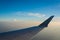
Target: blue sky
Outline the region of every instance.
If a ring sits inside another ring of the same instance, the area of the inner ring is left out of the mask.
[[[32,19],[37,20],[43,19],[41,18],[52,16],[50,15],[55,15],[56,17],[60,17],[60,0],[0,0],[0,20],[4,20],[2,21],[7,20],[11,20],[15,19],[20,20],[31,20],[29,19],[34,20]],[[40,18],[41,19],[39,19],[39,18]]]

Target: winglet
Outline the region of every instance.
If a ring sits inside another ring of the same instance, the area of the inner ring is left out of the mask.
[[[52,19],[54,16],[54,15],[50,17],[49,18],[39,25],[39,27],[43,27],[41,28],[46,27],[47,27],[49,23]]]

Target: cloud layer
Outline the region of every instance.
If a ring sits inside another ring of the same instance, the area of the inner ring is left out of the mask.
[[[39,13],[27,12],[15,12],[14,14],[18,16],[27,16],[38,17],[42,17],[40,18],[47,16],[45,14]]]
[[[32,39],[33,40],[46,40],[44,39],[49,40],[60,40],[60,17],[56,17],[58,18],[54,18],[48,26],[48,27],[43,30]],[[13,21],[7,21],[9,22],[6,21],[4,22],[0,22],[0,32],[4,32],[8,31],[17,30],[24,28],[26,28],[39,25],[41,22],[37,21],[15,21],[11,22]],[[57,34],[57,35],[56,36],[56,34]]]
[[[38,13],[28,13],[29,16],[40,17],[45,17],[46,15]]]

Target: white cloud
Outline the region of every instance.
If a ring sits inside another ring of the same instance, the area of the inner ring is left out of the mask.
[[[39,17],[45,17],[45,14],[35,13],[28,13],[28,16],[32,16]]]
[[[16,12],[15,15],[20,16],[28,16],[37,17],[41,17],[39,18],[44,17],[47,15],[39,13],[38,13],[26,12]]]

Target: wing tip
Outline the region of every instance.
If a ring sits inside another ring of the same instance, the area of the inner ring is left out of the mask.
[[[39,27],[43,27],[41,28],[47,27],[50,22],[54,16],[54,15],[50,16],[49,18],[39,25]]]

